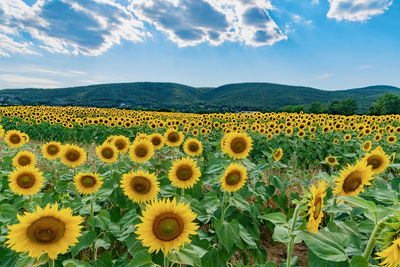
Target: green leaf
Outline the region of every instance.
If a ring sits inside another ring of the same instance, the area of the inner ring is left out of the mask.
[[[138,253],[135,254],[135,255],[130,262],[129,267],[152,267],[157,265],[152,261],[151,256],[148,252],[143,250]]]
[[[217,236],[221,241],[225,248],[226,247],[228,251],[232,249],[234,245],[239,238],[239,234],[240,228],[238,223],[236,220],[232,220],[232,222],[222,222],[221,220],[217,220],[214,224]]]
[[[370,201],[368,201],[359,197],[351,196],[347,196],[343,197],[340,197],[340,198],[349,203],[357,206],[367,210],[373,213],[376,212],[376,206],[374,202]]]
[[[356,256],[354,256],[351,260],[350,266],[353,267],[368,267],[369,265],[368,260],[362,256],[358,255]]]
[[[63,262],[63,266],[66,267],[90,267],[92,266],[88,263],[79,261],[80,260],[74,259],[67,259],[69,260],[64,260]]]
[[[30,267],[34,264],[35,260],[35,258],[32,258],[27,256],[24,256],[20,257],[14,266],[15,267]]]
[[[175,250],[171,252],[169,256],[169,260],[173,262],[173,263],[180,264],[190,265],[196,267],[198,266],[201,267],[201,259],[207,252],[207,250],[189,243],[186,243],[184,247],[179,249],[179,251]]]
[[[289,243],[291,238],[288,232],[288,228],[283,226],[277,225],[274,230],[273,236],[272,236],[274,241],[280,242],[286,244],[288,244]]]
[[[96,232],[90,231],[92,232],[87,232],[82,235],[78,240],[79,240],[79,243],[74,247],[71,250],[73,257],[75,257],[80,251],[81,250],[90,247],[95,240],[96,238]]]
[[[264,219],[269,221],[275,225],[280,225],[282,226],[287,225],[286,219],[286,215],[281,212],[276,212],[274,213],[270,213],[259,217],[259,218]]]
[[[257,245],[255,241],[251,235],[249,233],[246,228],[239,224],[240,230],[239,235],[241,239],[246,245],[245,249],[256,249],[257,247]]]
[[[207,254],[203,257],[202,262],[202,266],[213,267],[218,267],[225,266],[229,259],[229,256],[226,250],[224,249],[218,249],[214,247],[212,247],[210,252],[210,249]]]
[[[230,199],[229,201],[230,205],[238,208],[242,210],[247,211],[250,209],[250,205],[249,204],[239,193],[235,193]]]

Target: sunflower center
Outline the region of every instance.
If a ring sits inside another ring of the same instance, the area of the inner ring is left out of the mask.
[[[20,143],[21,141],[21,137],[19,135],[15,134],[13,134],[10,138],[11,143],[16,144]]]
[[[135,148],[135,154],[139,157],[145,157],[147,154],[147,149],[145,147],[137,146],[139,147]]]
[[[194,143],[190,143],[189,146],[189,150],[192,152],[197,152],[199,150],[199,146],[198,144],[193,142]]]
[[[177,169],[176,174],[177,178],[184,181],[189,180],[192,176],[193,172],[191,167],[189,166],[181,166]]]
[[[72,161],[77,161],[80,157],[80,153],[78,151],[74,150],[70,150],[66,153],[66,157],[68,160],[74,162]]]
[[[371,157],[367,159],[367,161],[368,165],[372,165],[372,169],[380,168],[378,167],[381,166],[382,163],[380,159],[381,158],[375,157]]]
[[[168,140],[173,143],[177,142],[179,139],[179,135],[177,133],[173,132],[174,133],[170,133],[168,136]]]
[[[53,217],[42,217],[31,224],[27,229],[27,234],[29,239],[34,242],[42,244],[50,244],[55,243],[61,239],[64,235],[65,231],[65,226],[64,222],[60,221],[60,220]]]
[[[335,158],[331,157],[329,157],[328,160],[330,163],[334,163],[335,162]]]
[[[146,178],[141,176],[137,176],[132,179],[130,184],[132,189],[137,193],[142,194],[146,194],[150,191],[151,187],[151,182]]]
[[[26,156],[23,156],[19,158],[18,161],[19,165],[24,166],[29,165],[31,162],[30,158]]]
[[[118,140],[115,142],[115,146],[119,149],[117,150],[123,150],[125,148],[126,144],[124,141]]]
[[[183,232],[184,228],[183,222],[182,221],[179,217],[172,213],[164,213],[166,214],[162,214],[155,218],[153,226],[153,232],[155,236],[159,239],[163,241],[170,241],[178,237]]]
[[[161,142],[162,141],[158,138],[156,137],[151,140],[153,145],[156,146],[160,144]]]
[[[318,197],[315,202],[315,208],[313,216],[315,220],[316,219],[317,219],[321,211],[322,207],[322,199],[319,197]]]
[[[104,148],[102,151],[102,156],[107,159],[109,159],[113,157],[114,155],[114,153],[112,149],[110,148]]]
[[[94,186],[96,184],[96,180],[95,177],[88,175],[81,177],[81,182],[82,186],[87,187],[85,188],[90,188]]]
[[[48,154],[53,155],[57,154],[59,150],[58,149],[55,145],[51,145],[49,146],[48,146],[47,150]]]
[[[277,150],[274,154],[274,155],[276,158],[280,157],[281,153],[280,149],[278,152]]]
[[[389,137],[389,141],[392,142],[394,141],[394,138],[393,137]]]
[[[28,173],[23,173],[17,177],[16,181],[19,187],[25,188],[29,188],[33,186],[35,182],[36,179],[35,178],[32,174]]]
[[[241,153],[246,150],[246,145],[245,141],[241,138],[234,138],[231,143],[231,148],[233,152],[237,153]]]
[[[239,172],[231,172],[233,173],[229,173],[226,177],[226,183],[230,185],[234,185],[238,183],[240,180],[241,176]]]
[[[343,191],[346,193],[352,192],[354,191],[361,185],[362,181],[362,180],[358,172],[353,172],[348,176],[346,177],[343,183]]]

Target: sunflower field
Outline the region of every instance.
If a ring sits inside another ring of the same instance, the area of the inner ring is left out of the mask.
[[[69,267],[104,266],[136,267],[159,266],[265,266],[357,267],[372,266],[400,266],[400,166],[396,153],[399,149],[400,115],[372,116],[345,116],[322,114],[284,113],[252,113],[192,114],[75,107],[11,106],[0,108],[0,165],[0,266],[65,266]]]

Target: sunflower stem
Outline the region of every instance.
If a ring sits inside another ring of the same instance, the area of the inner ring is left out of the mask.
[[[182,186],[181,191],[181,196],[183,199],[184,195],[184,192],[185,190]]]
[[[164,267],[168,267],[169,266],[168,255],[169,254],[164,253]]]
[[[385,217],[376,224],[374,229],[368,241],[367,245],[363,254],[363,257],[367,259],[369,258],[375,245],[377,237],[381,232],[383,228],[384,223],[388,218],[389,217]]]
[[[54,267],[55,265],[55,260],[53,259],[49,259],[49,267]]]
[[[91,198],[91,213],[92,223],[94,223],[94,204],[95,198],[94,193]],[[96,260],[96,255],[95,240],[92,245],[92,262]],[[91,231],[95,231],[95,227],[93,226],[91,226]]]
[[[221,223],[223,223],[224,222],[225,212],[226,196],[227,192],[225,191],[224,190],[223,201],[221,213]],[[218,248],[222,247],[221,246],[221,239],[219,239],[218,244]]]
[[[334,213],[331,213],[330,215],[329,222],[332,222],[334,219]],[[335,196],[334,197],[333,202],[333,206],[335,206],[335,208],[337,204],[337,200]]]
[[[292,252],[294,245],[295,235],[293,235],[293,231],[295,230],[295,226],[299,212],[300,212],[300,205],[297,205],[293,215],[291,228],[289,230],[289,235],[291,238],[291,239],[287,247],[287,267],[290,267],[291,265],[291,258]]]

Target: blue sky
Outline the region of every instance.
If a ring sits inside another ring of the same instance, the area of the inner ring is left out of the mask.
[[[176,82],[199,87],[219,86],[227,83],[248,82],[265,82],[309,86],[327,90],[344,89],[381,84],[400,86],[400,0],[51,0],[1,0],[0,5],[0,88],[15,88],[36,87],[51,88],[106,83],[144,81],[159,81]]]

